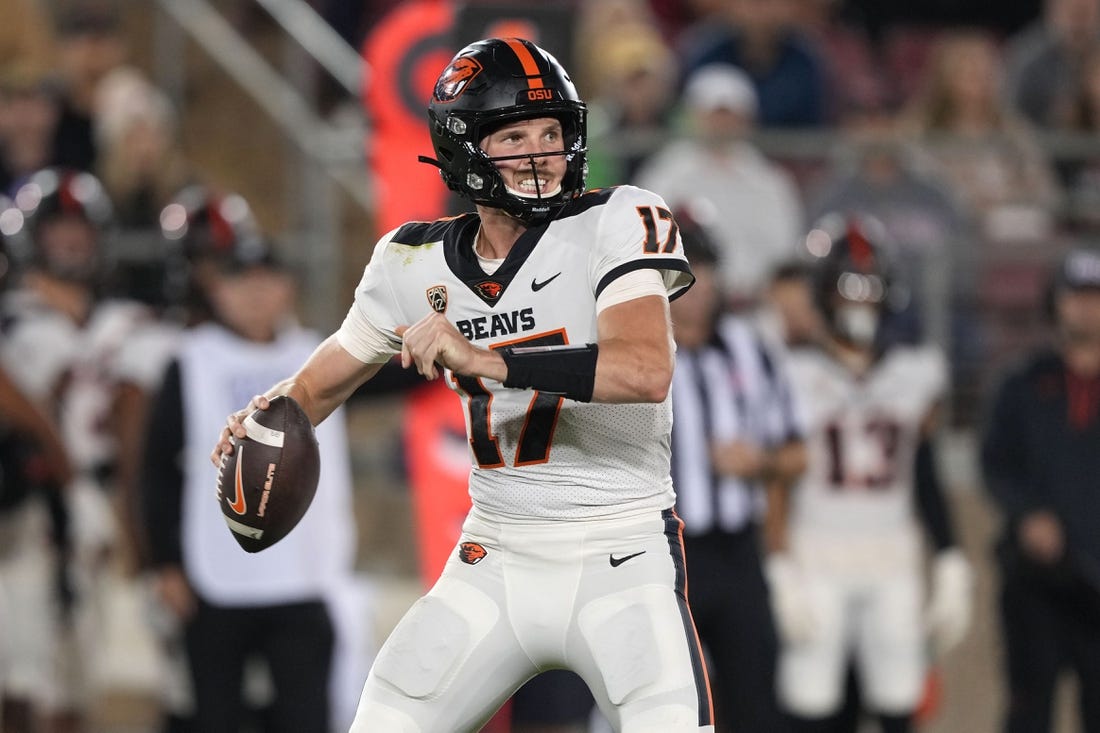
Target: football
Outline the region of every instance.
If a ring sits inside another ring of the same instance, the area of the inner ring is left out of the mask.
[[[298,403],[290,397],[280,396],[271,399],[268,410],[256,410],[243,421],[248,437],[236,440],[233,453],[223,455],[217,481],[218,501],[226,522],[233,536],[243,549],[252,553],[268,548],[286,536],[303,517],[316,492],[320,469],[319,449],[312,424]]]

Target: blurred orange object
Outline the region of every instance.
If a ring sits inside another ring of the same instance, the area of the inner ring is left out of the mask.
[[[914,718],[917,725],[922,725],[936,718],[942,709],[943,684],[942,675],[938,667],[930,666],[926,674],[923,694],[915,712]]]

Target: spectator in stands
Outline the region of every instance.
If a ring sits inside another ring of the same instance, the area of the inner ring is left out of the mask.
[[[866,98],[877,94],[885,86],[895,86],[896,80],[888,77],[878,45],[873,43],[866,28],[843,13],[844,4],[835,0],[805,0],[798,5],[797,23],[820,50],[825,62],[826,82],[826,117],[830,123],[842,119],[849,100]]]
[[[802,205],[797,189],[788,175],[768,160],[746,139],[756,124],[758,106],[754,87],[746,74],[735,67],[715,63],[699,70],[689,78],[682,99],[691,136],[671,142],[647,162],[635,182],[660,194],[673,208],[690,205],[719,237],[720,281],[734,305],[754,301],[774,265],[793,255],[803,218]]]
[[[964,284],[955,275],[968,264],[962,257],[965,250],[967,215],[950,183],[921,167],[915,146],[898,132],[896,116],[901,101],[881,87],[874,94],[849,104],[841,121],[842,135],[831,153],[831,165],[824,182],[811,197],[808,208],[810,220],[816,220],[828,212],[838,211],[872,216],[883,225],[887,239],[893,243],[897,264],[917,289],[912,300],[916,309],[908,309],[911,317],[909,341],[919,340],[918,323],[944,324],[946,312],[927,313],[927,309],[948,305],[953,291],[951,283]],[[930,336],[943,344],[945,333],[935,330]]]
[[[0,0],[0,18],[4,19],[0,26],[0,72],[10,65],[28,66],[39,72],[48,71],[53,65],[55,53],[55,43],[53,23],[47,8],[48,4],[35,0]]]
[[[1054,345],[1038,349],[1008,375],[997,392],[985,428],[981,453],[986,486],[1005,517],[998,552],[1001,569],[1001,615],[1006,653],[1007,700],[1004,733],[1050,733],[1056,684],[1067,667],[1075,673],[1079,688],[1080,730],[1090,733],[1100,732],[1100,514],[1097,510],[1097,478],[1100,468],[1100,332],[1100,251],[1082,247],[1070,251],[1055,271],[1045,305],[1055,333]]]
[[[124,61],[128,50],[122,31],[120,14],[103,0],[76,0],[58,13],[58,66],[59,76],[57,90],[61,106],[61,113],[55,133],[54,162],[57,166],[90,171],[96,169],[97,159],[93,120],[96,90],[101,80]]]
[[[114,206],[118,225],[125,229],[139,228],[152,230],[157,226],[159,213],[175,193],[190,182],[188,167],[178,140],[176,115],[167,97],[148,81],[141,72],[131,67],[120,67],[108,73],[97,87],[94,111],[96,144],[99,151],[99,173]]]
[[[987,240],[1040,240],[1051,232],[1060,194],[1051,166],[1037,145],[1028,123],[1002,101],[999,91],[999,51],[992,36],[982,31],[960,30],[947,32],[937,40],[923,80],[923,88],[907,109],[905,129],[928,147],[932,161],[962,196],[964,205],[976,215],[981,234]]]
[[[1054,126],[1078,84],[1088,50],[1100,39],[1100,3],[1096,0],[1044,0],[1042,17],[1020,31],[1010,39],[1005,49],[1006,91],[1012,105],[1036,125]]]
[[[759,98],[758,122],[763,128],[813,126],[826,123],[826,71],[820,51],[795,22],[796,0],[730,0],[726,5],[725,25],[718,27],[710,38],[701,38],[684,52],[685,77],[689,77],[701,67],[714,63],[724,63],[739,67],[749,75]]]
[[[58,105],[47,87],[45,77],[30,66],[12,65],[0,70],[0,193],[12,194],[33,173],[48,165],[53,157],[54,132],[59,112]]]
[[[318,0],[314,5],[325,19],[350,46],[359,50],[369,29],[379,22],[384,16],[400,4],[400,0]]]
[[[594,75],[589,116],[590,142],[589,163],[589,186],[596,187],[632,180],[653,151],[665,143],[671,123],[671,111],[675,101],[677,72],[675,56],[653,28],[639,28],[633,32],[613,36],[601,44],[601,62],[598,75]]]
[[[1086,233],[1100,232],[1100,157],[1092,153],[1084,153],[1079,156],[1061,161],[1058,166],[1059,174],[1067,193],[1067,216],[1069,225]],[[1100,41],[1091,47],[1083,58],[1077,85],[1066,109],[1059,119],[1059,129],[1089,139],[1100,135]]]

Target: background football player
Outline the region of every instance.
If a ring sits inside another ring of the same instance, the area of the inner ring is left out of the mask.
[[[817,259],[814,268],[815,297],[826,327],[821,348],[795,349],[789,362],[794,388],[805,411],[809,468],[791,498],[786,550],[769,556],[768,571],[783,644],[779,670],[780,695],[798,733],[830,730],[842,703],[848,664],[855,664],[865,706],[876,715],[884,733],[908,732],[924,686],[928,644],[940,652],[957,643],[969,623],[970,577],[968,562],[954,543],[947,509],[937,477],[931,442],[937,406],[947,384],[944,357],[936,347],[889,343],[886,329],[893,283],[885,252],[871,221],[829,216],[807,235],[806,246]],[[925,609],[920,519],[924,520],[934,551],[930,597]]]
[[[259,233],[237,236],[227,232],[222,241],[202,254],[206,268],[201,284],[211,319],[185,330],[152,408],[156,417],[145,445],[141,485],[143,515],[158,598],[181,626],[193,699],[193,731],[239,731],[248,718],[243,682],[256,667],[264,669],[273,691],[266,703],[261,731],[329,731],[337,720],[332,707],[336,639],[342,648],[359,648],[358,629],[348,629],[337,596],[350,584],[355,542],[347,436],[340,414],[324,425],[318,434],[323,460],[319,494],[310,513],[293,534],[268,551],[254,556],[241,553],[217,511],[209,512],[218,474],[206,461],[204,435],[222,425],[224,412],[307,357],[321,338],[298,325],[294,316],[296,288],[291,272],[276,259],[272,246]],[[199,228],[198,215],[189,222]]]
[[[110,654],[119,648],[105,639],[104,620],[116,618],[102,610],[117,599],[116,575],[104,573],[115,550],[117,525],[113,503],[119,453],[116,416],[118,389],[125,371],[121,365],[133,335],[152,319],[147,307],[135,302],[103,297],[110,266],[111,205],[98,179],[86,172],[57,168],[34,172],[16,193],[13,206],[5,212],[5,235],[19,266],[19,285],[5,299],[6,336],[0,357],[21,388],[57,419],[74,468],[74,477],[66,487],[62,504],[53,506],[52,516],[66,518],[53,530],[67,563],[59,616],[56,598],[27,593],[27,603],[34,603],[22,642],[51,657],[51,668],[44,681],[34,682],[60,730],[78,727],[82,711],[90,702],[94,684],[102,683],[111,670],[129,667]],[[39,576],[52,560],[38,558],[38,571],[23,577]],[[40,554],[28,547],[26,563]]]

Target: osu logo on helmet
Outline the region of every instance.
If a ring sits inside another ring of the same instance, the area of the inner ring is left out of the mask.
[[[468,56],[462,56],[455,59],[443,72],[437,82],[434,91],[434,98],[440,102],[450,102],[458,98],[465,90],[468,85],[482,70],[482,64],[477,60]]]
[[[486,549],[480,544],[473,542],[462,542],[459,547],[460,558],[464,563],[474,565],[481,561],[487,554]]]

